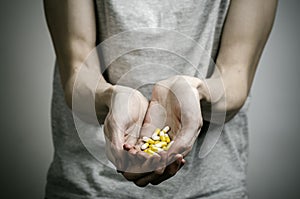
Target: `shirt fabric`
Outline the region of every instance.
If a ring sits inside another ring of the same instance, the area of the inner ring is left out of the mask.
[[[99,43],[105,43],[104,47],[112,48],[103,53],[103,62],[109,66],[105,71],[104,76],[109,83],[128,86],[139,89],[149,100],[151,96],[151,88],[155,82],[177,74],[189,75],[204,78],[203,74],[208,77],[215,66],[211,61],[215,61],[218,51],[222,30],[230,4],[230,0],[138,0],[95,0],[95,7],[97,16],[97,34]],[[48,172],[46,191],[46,198],[94,199],[99,198],[199,198],[211,199],[247,198],[246,181],[246,171],[248,152],[248,130],[247,115],[248,101],[232,120],[226,123],[216,144],[207,156],[199,158],[200,150],[204,137],[211,132],[200,133],[189,155],[185,158],[187,162],[175,176],[157,186],[149,185],[144,188],[140,188],[128,181],[107,164],[99,161],[101,157],[95,158],[84,145],[77,132],[72,115],[72,111],[66,106],[57,63],[54,74],[51,114],[53,141],[55,150],[53,161]],[[94,127],[97,136],[104,132]],[[98,139],[91,136],[87,139],[91,142]],[[114,54],[114,58],[106,58]],[[127,52],[120,56],[121,52]],[[196,68],[191,66],[196,64]]]

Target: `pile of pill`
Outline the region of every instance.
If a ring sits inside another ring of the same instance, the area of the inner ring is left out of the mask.
[[[171,141],[170,136],[169,138],[168,132],[170,131],[170,127],[169,126],[165,126],[162,130],[158,128],[156,129],[151,137],[146,137],[146,136],[142,138],[144,143],[141,147],[142,150],[150,155],[152,155],[156,153],[157,152],[165,151],[169,149],[173,143],[175,141]]]

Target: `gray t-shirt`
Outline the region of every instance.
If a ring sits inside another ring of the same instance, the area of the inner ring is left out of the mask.
[[[169,0],[165,1],[155,0],[109,0],[105,1],[96,0],[97,26],[98,41],[103,43],[102,69],[107,80],[112,83],[124,85],[139,89],[146,97],[150,98],[152,85],[157,81],[178,74],[195,76],[201,78],[209,76],[214,68],[213,62],[216,58],[220,42],[220,37],[230,2],[230,0]],[[96,198],[205,198],[213,199],[232,198],[247,198],[246,181],[246,171],[248,152],[248,134],[247,113],[248,101],[237,115],[225,125],[217,142],[208,155],[199,159],[201,146],[206,135],[214,132],[214,127],[206,132],[201,132],[190,153],[186,158],[187,163],[174,177],[156,186],[149,185],[144,188],[140,188],[128,181],[119,174],[104,161],[99,161],[101,155],[97,157],[91,153],[93,146],[92,141],[102,140],[97,137],[101,132],[96,129],[97,134],[88,138],[89,147],[85,147],[76,129],[71,110],[66,106],[57,64],[54,75],[52,105],[52,123],[53,141],[55,149],[54,158],[48,173],[46,192],[46,198],[85,198],[89,199]]]

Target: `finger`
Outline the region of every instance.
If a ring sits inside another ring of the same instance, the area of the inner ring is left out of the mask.
[[[127,143],[126,142],[123,146],[123,149],[127,151],[131,150],[133,147],[134,146]]]
[[[135,184],[140,187],[144,187],[146,186],[152,181],[160,177],[162,175],[157,174],[153,172],[151,172],[151,173],[139,179],[134,181]]]
[[[138,139],[140,136],[140,132],[142,127],[141,126],[142,124],[135,123],[133,124],[126,130],[125,135],[125,143],[129,146],[133,146],[137,143]]]
[[[180,129],[180,130],[173,140],[174,141],[168,151],[169,157],[172,157],[177,154],[181,154],[184,156],[186,156],[192,149],[193,145],[199,134],[200,130],[199,131],[197,127],[184,127]]]
[[[128,166],[129,161],[128,160],[128,152],[122,149],[119,149],[112,147],[112,150],[111,150],[114,157],[117,169],[121,171],[126,171],[126,169]]]
[[[143,173],[151,172],[153,171],[159,167],[161,157],[157,154],[154,154],[151,156],[148,154],[142,151],[141,151],[137,153],[138,158],[140,158],[141,162],[140,166],[141,164],[140,170],[139,170],[136,172]]]
[[[177,160],[171,164],[167,166],[163,174],[159,177],[154,179],[150,181],[151,184],[156,185],[157,185],[166,180],[176,175],[176,174],[184,164],[185,162],[185,161],[182,156],[178,155],[177,157],[176,155]]]
[[[144,173],[137,173],[123,172],[122,175],[129,181],[135,181],[145,176],[150,174],[150,172]]]
[[[126,172],[123,173],[123,175],[127,180],[132,181],[136,181],[141,178],[148,175],[152,172],[152,167],[155,167],[151,165],[153,165],[158,164],[154,162],[158,162],[160,157],[159,156],[151,157],[147,154],[144,152],[137,152],[140,153],[144,153],[148,156],[145,156],[143,160],[135,160],[140,162],[133,163],[132,161],[129,162],[133,165],[131,165],[127,168]],[[135,157],[137,157],[136,155]]]
[[[158,166],[154,172],[155,172],[155,173],[160,175],[164,173],[166,166],[167,168],[168,162],[168,153],[165,151],[159,153],[160,157],[161,157],[160,162]]]
[[[180,169],[180,165],[184,163],[182,163],[183,157],[180,155],[178,155],[177,157],[176,155],[177,161],[174,162],[166,168],[165,172],[164,172],[160,174],[156,172],[152,172],[149,174],[139,179],[134,181],[134,183],[138,186],[143,187],[147,185],[151,182],[152,184],[158,182],[156,183],[160,182],[159,183],[175,175],[178,170]]]
[[[105,134],[106,146],[105,151],[108,158],[116,167],[118,170],[123,171],[127,166],[125,150],[124,151],[122,146],[124,141],[124,139],[123,136],[117,136],[122,134],[119,128],[109,128],[114,126],[109,122],[109,124],[104,126]]]

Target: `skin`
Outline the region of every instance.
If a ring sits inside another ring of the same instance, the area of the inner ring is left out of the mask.
[[[67,0],[63,1],[57,0],[44,0],[46,17],[60,68],[61,81],[65,92],[65,96],[68,106],[72,108],[72,95],[75,78],[81,68],[85,69],[98,83],[96,90],[89,81],[83,78],[77,83],[81,98],[87,98],[94,97],[96,112],[99,122],[104,124],[105,133],[108,145],[108,157],[116,166],[127,180],[132,181],[137,185],[143,187],[150,183],[156,185],[175,175],[185,163],[184,158],[190,151],[202,125],[203,120],[209,120],[211,115],[210,108],[213,103],[216,112],[222,113],[226,112],[226,121],[230,120],[242,107],[250,90],[258,63],[271,30],[275,16],[277,4],[277,0],[254,0],[250,1],[242,0],[232,0],[230,6],[223,30],[220,47],[216,62],[217,67],[212,76],[204,81],[194,77],[180,76],[175,76],[157,83],[154,87],[151,101],[148,103],[140,93],[132,89],[109,84],[101,74],[98,55],[92,53],[96,45],[96,26],[93,0]],[[172,137],[175,141],[169,151],[158,155],[150,156],[139,150],[140,141],[137,137],[152,134],[155,126],[162,126],[159,122],[166,118],[166,124],[171,126],[173,132]],[[129,112],[123,108],[124,100],[129,104],[136,104],[140,107]],[[74,110],[88,122],[91,116],[83,110]],[[90,58],[88,62],[84,62],[88,54]],[[218,86],[221,80],[225,87]],[[95,95],[91,94],[95,90]]]
[[[222,113],[226,112],[226,116],[225,121],[229,121],[240,109],[243,105],[247,97],[250,90],[258,63],[272,28],[277,6],[277,0],[267,0],[263,1],[257,0],[250,1],[242,0],[232,0],[230,6],[222,35],[220,49],[218,54],[216,63],[218,70],[215,70],[212,76],[204,82],[196,78],[182,76],[172,77],[162,82],[158,82],[157,85],[165,85],[164,89],[159,86],[154,86],[152,99],[146,117],[151,114],[152,105],[158,103],[164,107],[168,113],[167,123],[170,124],[177,133],[174,144],[168,152],[168,154],[179,153],[185,157],[190,151],[195,139],[198,135],[198,129],[201,129],[203,119],[210,118],[210,106],[213,102],[216,112]],[[140,178],[135,179],[135,183],[140,186],[145,186],[150,183],[156,185],[168,179],[176,174],[181,167],[166,167],[163,173],[153,172]],[[186,82],[189,84],[184,87],[184,92],[178,94],[175,96],[185,102],[185,95],[189,96],[190,102],[180,108],[181,114],[186,113],[194,108],[192,115],[186,117],[193,122],[189,124],[183,121],[178,120],[177,110],[169,107],[176,107],[177,103],[170,94],[174,90],[180,89]],[[200,112],[196,107],[196,100],[200,100],[202,110]],[[219,87],[220,78],[221,78],[225,88]],[[190,100],[193,96],[192,93],[195,93],[194,100]],[[195,119],[194,115],[200,115]],[[162,156],[168,158],[170,155]],[[194,91],[198,90],[198,95]],[[183,127],[178,130],[178,126]],[[179,137],[181,141],[176,141]],[[157,113],[157,117],[161,116]]]
[[[70,109],[75,112],[78,117],[89,123],[99,122],[100,124],[104,124],[104,129],[106,141],[106,152],[109,159],[116,167],[119,170],[128,172],[141,173],[141,171],[153,171],[160,158],[156,156],[151,157],[132,148],[139,136],[137,136],[141,127],[149,103],[138,91],[131,88],[116,85],[112,85],[105,80],[102,75],[100,69],[100,61],[95,49],[96,45],[96,22],[94,8],[94,2],[91,0],[67,0],[63,1],[57,0],[45,0],[44,4],[46,19],[53,43],[59,67],[62,85],[64,90],[66,102]],[[91,99],[95,100],[94,107],[73,107],[72,101],[74,96],[79,96],[82,102]],[[94,121],[91,108],[95,108],[98,121]],[[124,108],[124,104],[134,107],[140,107],[135,109],[132,108],[128,109]],[[76,87],[77,93],[74,95],[73,87]],[[97,88],[93,87],[96,80]],[[130,146],[131,150],[126,149],[126,146]],[[140,174],[134,175],[140,177]],[[123,145],[126,150],[123,150]],[[142,176],[146,175],[143,172]],[[85,75],[78,75],[83,73]]]

